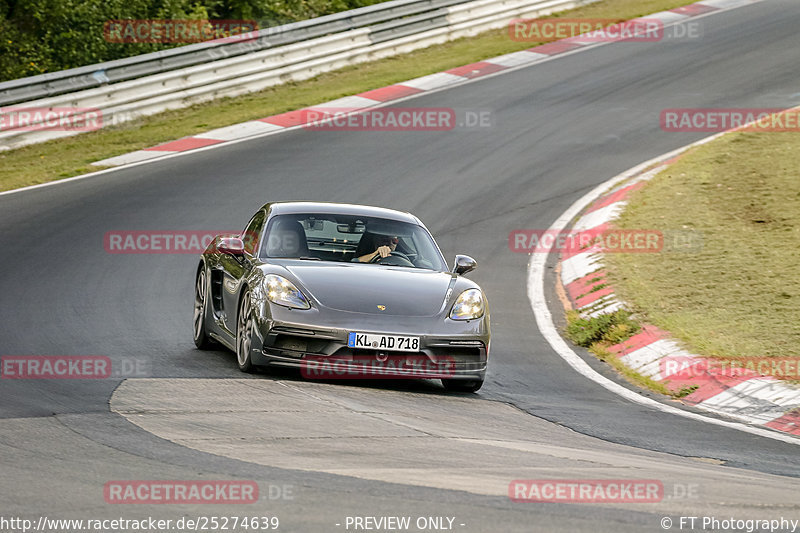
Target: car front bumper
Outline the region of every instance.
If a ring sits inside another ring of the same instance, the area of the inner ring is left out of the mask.
[[[326,327],[291,321],[271,319],[259,321],[257,336],[253,343],[251,358],[254,364],[298,368],[305,377],[321,379],[361,379],[386,378],[483,380],[486,374],[490,341],[487,317],[467,322],[445,320],[438,324],[438,331],[432,331],[427,323],[435,320],[407,319],[399,322],[386,317],[376,320],[369,314],[364,323],[351,327]],[[350,348],[347,343],[349,334],[353,332],[413,336],[420,338],[420,347],[418,352],[403,352]],[[419,333],[427,324],[426,333]]]

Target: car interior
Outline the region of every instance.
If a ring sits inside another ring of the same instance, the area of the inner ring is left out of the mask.
[[[335,217],[331,215],[278,215],[271,221],[261,248],[261,256],[268,258],[298,258],[302,259],[341,262],[359,262],[358,258],[376,251],[380,245],[389,245],[393,240],[397,242],[392,254],[385,258],[378,257],[373,263],[387,265],[413,267],[431,269],[434,264],[418,252],[415,242],[414,230],[423,230],[413,225],[389,220],[348,217]]]

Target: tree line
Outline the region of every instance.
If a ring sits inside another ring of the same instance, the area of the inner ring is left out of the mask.
[[[138,42],[121,42],[108,36],[109,21],[122,20],[194,20],[198,21],[237,20],[255,21],[262,28],[288,23],[374,4],[387,0],[0,0],[0,81],[15,79],[82,66],[185,45],[185,42],[140,42],[148,39],[134,39]]]

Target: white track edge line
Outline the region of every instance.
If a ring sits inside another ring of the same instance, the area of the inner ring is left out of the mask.
[[[173,153],[141,161],[126,164],[72,177],[0,192],[0,197],[13,194],[76,181],[87,178],[94,177],[116,171],[156,162],[189,154],[193,154],[260,138],[283,133],[287,131],[303,128],[303,124],[278,130],[261,133],[200,148]],[[418,93],[401,98],[385,102],[367,109],[376,109],[431,94],[491,78],[571,55],[601,46],[612,44],[620,41],[607,41],[579,47],[573,50],[546,57],[529,63],[507,68],[500,71],[476,78],[466,78],[463,82]],[[750,4],[737,5],[693,16],[664,25],[665,28],[691,20],[695,20],[749,6],[759,3],[765,0],[752,0]],[[391,85],[403,85],[404,82],[399,82]]]
[[[543,253],[531,254],[527,282],[528,295],[538,328],[555,352],[580,374],[626,400],[667,413],[760,436],[795,445],[800,445],[800,439],[793,436],[736,422],[727,421],[703,415],[665,404],[644,396],[603,376],[590,367],[566,342],[559,333],[554,323],[545,297],[544,284],[546,261],[553,246],[552,245]],[[720,137],[724,133],[718,133],[640,164],[601,184],[575,202],[552,224],[547,232],[560,232],[591,202],[595,200],[611,187],[641,172],[650,166],[670,159],[690,149]]]

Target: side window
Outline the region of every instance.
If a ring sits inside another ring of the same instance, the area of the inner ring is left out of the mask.
[[[263,210],[262,210],[255,214],[245,229],[242,235],[242,239],[244,243],[245,252],[250,255],[254,255],[260,234],[262,229],[266,214]]]

